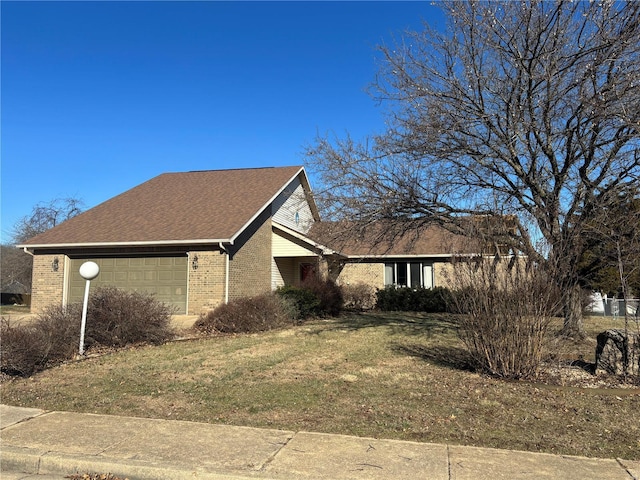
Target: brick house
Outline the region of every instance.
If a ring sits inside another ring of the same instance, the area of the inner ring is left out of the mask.
[[[99,264],[101,272],[91,286],[113,285],[124,289],[149,291],[162,301],[174,305],[180,314],[198,314],[219,304],[240,297],[269,291],[281,285],[298,283],[309,265],[314,265],[323,248],[305,239],[304,234],[320,218],[312,197],[307,176],[302,166],[171,173],[162,174],[64,222],[18,246],[34,256],[31,312],[38,312],[50,304],[66,304],[81,300],[85,283],[78,271],[81,264],[89,259]]]
[[[288,167],[200,171],[162,174],[64,222],[18,246],[34,256],[31,310],[36,314],[51,304],[65,305],[82,299],[85,282],[79,274],[79,266],[88,259],[99,264],[100,273],[91,286],[111,285],[130,290],[146,291],[175,307],[178,314],[198,314],[233,299],[271,291],[282,285],[297,285],[308,275],[318,273],[332,278],[340,284],[363,282],[380,289],[389,284],[430,287],[444,284],[443,273],[448,267],[456,238],[432,226],[414,241],[396,238],[389,248],[366,237],[345,241],[327,233],[332,230],[321,223],[304,167]]]

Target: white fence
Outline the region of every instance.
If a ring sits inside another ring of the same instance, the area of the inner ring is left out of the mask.
[[[598,294],[594,294],[591,298],[591,302],[587,308],[587,311],[593,315],[597,315],[617,317],[624,317],[626,312],[630,317],[640,318],[640,299],[627,299],[627,300],[611,298],[604,298]]]

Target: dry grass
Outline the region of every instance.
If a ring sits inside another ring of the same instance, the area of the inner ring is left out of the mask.
[[[129,349],[61,366],[30,378],[3,382],[2,402],[10,404],[56,410],[125,415],[357,435],[589,456],[640,459],[640,425],[634,419],[640,409],[639,388],[576,388],[590,376],[578,368],[568,369],[577,375],[565,377],[545,375],[539,383],[502,381],[468,371],[466,353],[456,335],[454,315],[393,314],[358,314],[334,320],[318,321],[282,331],[175,342],[161,346]],[[581,344],[549,343],[554,355],[551,367],[566,366],[572,358],[593,361],[596,334],[612,325],[611,319],[588,319],[590,341]]]

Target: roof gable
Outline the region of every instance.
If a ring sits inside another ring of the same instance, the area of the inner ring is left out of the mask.
[[[252,220],[260,214],[287,185],[299,175],[306,177],[302,166],[288,167],[201,171],[162,174],[70,219],[24,243],[28,247],[61,245],[59,246],[103,245],[196,243],[233,241]]]

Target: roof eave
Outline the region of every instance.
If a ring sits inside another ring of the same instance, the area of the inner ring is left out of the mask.
[[[28,249],[32,250],[37,249],[67,248],[70,249],[91,248],[100,247],[100,248],[111,247],[115,248],[120,247],[168,246],[185,245],[232,244],[234,240],[228,239],[191,239],[189,240],[166,240],[150,241],[104,242],[64,243],[32,244],[22,244],[16,245],[16,248]]]
[[[449,258],[459,256],[471,255],[472,254],[450,253],[443,253],[433,254],[429,253],[411,254],[400,254],[389,253],[385,254],[350,254],[346,255],[347,258],[352,259],[376,259],[399,258],[426,258],[424,257],[433,258]]]

